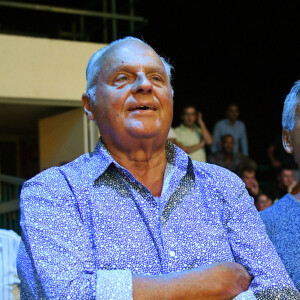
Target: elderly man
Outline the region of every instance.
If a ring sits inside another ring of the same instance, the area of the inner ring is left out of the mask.
[[[166,140],[172,120],[173,94],[170,82],[170,66],[147,44],[135,38],[129,37],[115,42],[95,53],[89,62],[87,69],[87,92],[83,96],[84,107],[90,119],[96,122],[101,132],[101,138],[93,153],[83,155],[71,163],[46,170],[25,183],[21,195],[21,223],[23,231],[18,261],[18,270],[21,281],[21,292],[23,299],[208,299],[229,299],[236,296],[242,299],[269,299],[276,296],[286,299],[300,298],[264,230],[263,224],[241,180],[229,171],[216,166],[192,161],[186,153]]]
[[[300,183],[299,181],[290,194],[288,193],[269,208],[261,212],[261,216],[266,226],[267,232],[272,241],[288,272],[295,284],[298,290],[300,291],[300,210]],[[282,125],[283,129],[282,134],[283,145],[287,153],[293,154],[300,169],[300,122],[299,113],[300,85],[300,81],[297,81],[292,88],[290,92],[285,99],[282,117]]]

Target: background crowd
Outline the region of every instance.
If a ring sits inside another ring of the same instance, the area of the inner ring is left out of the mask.
[[[230,170],[238,175],[244,182],[249,193],[254,199],[255,206],[259,212],[269,207],[281,198],[287,193],[291,191],[298,181],[299,177],[298,167],[293,155],[287,153],[283,148],[281,134],[275,137],[269,147],[265,150],[268,156],[270,173],[266,176],[262,171],[262,176],[257,176],[260,171],[258,164],[250,155],[247,134],[247,126],[243,121],[239,119],[240,115],[239,105],[232,103],[227,106],[224,119],[216,121],[211,133],[205,123],[202,115],[193,104],[187,104],[182,107],[180,117],[181,123],[177,126],[170,129],[169,136],[169,140],[174,143],[188,153],[193,160],[215,164]]]

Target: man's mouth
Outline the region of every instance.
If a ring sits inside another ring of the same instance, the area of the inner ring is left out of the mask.
[[[142,110],[146,110],[144,111],[148,110],[152,110],[155,111],[156,109],[157,108],[150,106],[152,105],[137,105],[137,106],[129,108],[128,110],[131,111]]]

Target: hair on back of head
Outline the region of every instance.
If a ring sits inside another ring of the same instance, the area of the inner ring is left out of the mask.
[[[226,111],[228,111],[230,107],[235,106],[239,109],[239,105],[238,104],[234,102],[229,102],[231,103],[227,103],[226,107]]]
[[[197,110],[197,109],[195,105],[192,103],[188,102],[184,104],[183,104],[181,108],[181,112],[184,113],[185,110],[189,108],[194,108],[196,112]]]
[[[246,164],[242,164],[239,169],[238,174],[239,177],[243,177],[245,171],[246,172],[251,173],[256,172],[256,168],[252,165],[248,163],[244,163]]]
[[[295,123],[296,112],[299,100],[300,92],[300,80],[299,80],[294,83],[289,93],[286,97],[284,103],[282,115],[282,128],[288,131],[292,131],[294,127]]]

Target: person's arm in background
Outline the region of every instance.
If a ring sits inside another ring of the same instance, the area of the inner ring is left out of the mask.
[[[182,143],[181,136],[180,132],[178,132],[175,128],[174,132],[176,136],[176,139],[174,143],[184,151],[188,154],[189,154],[195,151],[204,147],[205,147],[205,142],[206,141],[202,140],[197,144],[190,146],[184,146]]]
[[[205,145],[205,141],[203,140],[201,141],[197,144],[190,146],[183,146],[180,142],[176,141],[176,145],[179,147],[188,154],[193,152],[204,147]]]
[[[204,120],[203,122],[202,113],[200,112],[198,112],[197,119],[198,124],[202,130],[202,136],[206,146],[208,146],[212,145],[213,141],[213,138],[206,126]]]
[[[241,132],[241,137],[240,141],[241,145],[241,152],[246,156],[250,155],[249,154],[248,149],[248,140],[247,135],[246,128],[244,124],[245,123],[240,123],[242,124],[241,127],[242,125]]]
[[[249,289],[251,290],[258,299],[300,299],[300,295],[287,273],[286,270],[266,232],[265,227],[254,205],[252,199],[245,188],[245,185],[238,176],[225,169],[217,174],[216,182],[220,183],[220,192],[225,202],[224,213],[224,223],[228,232],[227,237],[236,261],[245,267],[253,279]]]
[[[24,184],[21,194],[21,214],[22,240],[17,262],[18,272],[21,282],[21,299],[98,299],[113,300],[132,299],[136,300],[151,299],[230,299],[247,289],[250,283],[250,276],[243,267],[235,263],[221,263],[187,271],[173,273],[159,276],[137,275],[132,274],[131,270],[96,270],[96,258],[94,257],[92,231],[83,220],[77,204],[77,200],[64,175],[56,167],[47,170]]]

